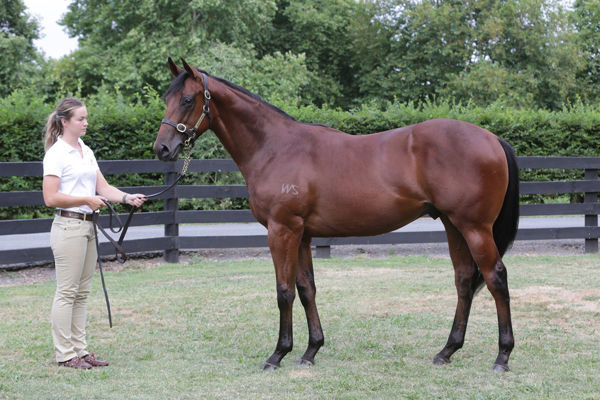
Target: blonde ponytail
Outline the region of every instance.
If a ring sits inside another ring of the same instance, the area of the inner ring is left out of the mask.
[[[84,106],[84,103],[80,100],[74,97],[69,97],[62,100],[57,106],[55,111],[49,115],[46,123],[45,132],[44,148],[46,152],[57,140],[60,135],[62,135],[63,131],[62,119],[69,120],[72,116],[75,109]]]
[[[44,150],[46,151],[56,142],[59,135],[62,134],[62,124],[55,111],[49,115],[46,124],[45,133]]]

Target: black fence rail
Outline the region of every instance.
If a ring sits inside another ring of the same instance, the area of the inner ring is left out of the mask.
[[[123,247],[129,253],[144,253],[163,252],[166,260],[177,263],[180,249],[267,247],[267,235],[180,236],[179,225],[193,223],[237,223],[256,222],[249,210],[178,210],[178,199],[189,198],[244,198],[249,196],[245,185],[178,185],[157,198],[164,200],[164,211],[136,213],[132,221],[132,226],[164,225],[164,236],[126,240]],[[579,239],[585,240],[585,251],[591,253],[598,252],[598,240],[600,233],[598,225],[600,181],[597,174],[600,169],[600,157],[518,157],[519,167],[523,169],[584,170],[584,180],[521,182],[521,195],[542,194],[583,194],[583,203],[521,204],[521,216],[545,216],[584,215],[584,225],[579,227],[556,227],[519,229],[516,240]],[[421,232],[395,232],[368,237],[318,238],[313,239],[317,257],[328,257],[331,246],[446,242],[444,231],[425,231]],[[120,187],[126,191],[134,191],[147,194],[155,193],[173,182],[183,162],[165,163],[157,160],[99,161],[103,175],[130,173],[158,173],[164,175],[164,186],[150,186]],[[38,247],[0,250],[0,266],[33,265],[52,262],[52,254],[48,244]],[[23,235],[23,240],[27,241],[27,234],[49,232],[53,219],[21,219],[17,220],[0,220],[0,241],[4,235]],[[41,191],[26,191],[0,192],[0,207],[29,206],[43,206],[43,199]],[[0,162],[0,177],[42,176],[42,162]],[[237,166],[230,159],[212,159],[208,160],[192,160],[188,172],[238,172]],[[110,243],[101,243],[100,252],[105,256],[115,254]],[[102,225],[108,225],[108,216],[100,216]]]

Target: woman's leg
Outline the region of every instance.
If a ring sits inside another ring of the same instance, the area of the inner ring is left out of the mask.
[[[79,287],[73,307],[72,325],[71,330],[72,336],[71,340],[78,356],[82,358],[89,353],[87,349],[86,334],[85,328],[86,322],[87,299],[90,291],[93,274],[95,270],[97,262],[97,250],[95,242],[93,226],[90,221],[85,224],[90,226],[85,234],[86,240],[87,238],[85,259]]]
[[[62,217],[55,217],[51,231],[51,245],[55,261],[57,287],[52,308],[52,332],[57,362],[64,362],[78,355],[72,340],[73,307],[78,294],[86,260],[86,254],[88,250],[87,239],[83,233],[85,226],[92,224],[84,221]]]

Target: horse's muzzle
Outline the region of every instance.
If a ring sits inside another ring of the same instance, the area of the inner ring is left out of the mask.
[[[154,143],[153,149],[159,160],[164,161],[174,161],[178,159],[179,154],[182,144],[179,144],[175,146],[171,147],[165,143],[159,143],[158,141]]]

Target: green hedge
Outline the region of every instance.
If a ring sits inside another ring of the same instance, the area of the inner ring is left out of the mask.
[[[558,112],[539,110],[525,110],[506,107],[499,103],[486,107],[466,106],[440,102],[419,105],[394,103],[383,106],[371,104],[349,111],[311,106],[299,107],[284,104],[279,106],[300,121],[325,124],[352,134],[365,134],[417,123],[431,118],[452,118],[467,121],[488,129],[511,143],[518,155],[591,156],[600,155],[600,107],[578,104]],[[142,97],[131,101],[118,94],[98,96],[85,100],[89,116],[88,132],[84,140],[95,152],[97,159],[153,159],[152,145],[164,114],[164,103],[157,93],[149,91]],[[41,160],[44,154],[42,139],[46,116],[53,111],[55,104],[35,96],[35,91],[17,91],[0,102],[0,161],[30,161]],[[229,157],[213,135],[205,135],[196,145],[193,157],[206,158]]]
[[[301,121],[324,123],[351,134],[361,134],[386,130],[408,125],[435,118],[451,118],[470,122],[488,129],[511,144],[518,156],[600,156],[600,108],[596,106],[587,106],[579,104],[559,112],[552,112],[541,110],[523,110],[506,107],[501,104],[495,104],[485,108],[442,103],[429,103],[418,106],[411,104],[391,104],[384,108],[373,105],[366,105],[359,109],[348,112],[307,107],[289,111]]]
[[[384,105],[368,104],[350,111],[310,106],[301,107],[277,104],[300,121],[325,124],[352,134],[363,134],[391,129],[435,118],[451,118],[467,121],[486,128],[512,144],[517,155],[550,156],[600,156],[600,107],[578,104],[558,112],[515,109],[497,103],[487,107],[451,104],[441,101],[419,105],[392,103]],[[98,160],[123,159],[154,159],[152,145],[164,114],[164,102],[156,92],[149,91],[133,101],[117,93],[112,95],[104,94],[85,100],[89,116],[88,132],[84,140],[94,151]],[[46,117],[55,108],[55,101],[37,97],[34,89],[16,92],[0,101],[0,161],[34,161],[43,159],[43,133]],[[229,156],[213,134],[207,133],[195,145],[193,158],[225,158]],[[182,208],[247,208],[246,200],[187,200],[182,202]],[[1,178],[0,191],[39,190],[41,182],[40,178]],[[108,178],[112,184],[129,186],[162,183],[162,177],[157,175],[123,175]],[[240,174],[192,174],[186,182],[200,183],[241,183]],[[523,178],[527,180],[553,178],[559,174],[564,179],[581,177],[581,172],[532,172],[524,171]],[[27,217],[47,215],[47,210],[32,213],[20,208],[17,210],[0,210],[0,218],[12,218],[25,212]],[[155,209],[162,207],[159,201],[147,207]]]

